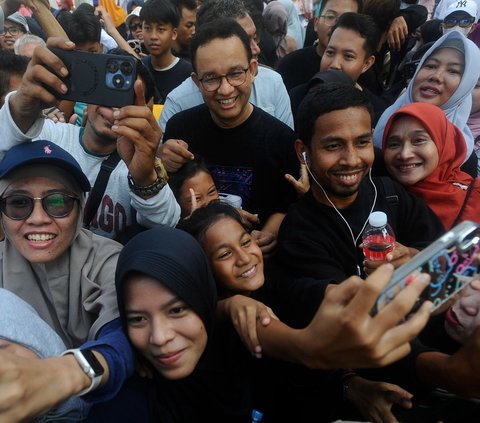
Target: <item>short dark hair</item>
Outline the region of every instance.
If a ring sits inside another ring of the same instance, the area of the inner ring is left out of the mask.
[[[144,83],[144,87],[145,101],[148,103],[149,100],[155,96],[156,89],[154,81],[152,76],[148,69],[141,60],[136,57],[130,53],[120,48],[113,48],[108,51],[108,54],[121,55],[125,55],[130,56],[134,58],[136,63],[136,74],[141,77]]]
[[[325,7],[329,0],[325,0],[320,2],[321,3],[320,6],[318,15],[321,15]],[[361,12],[363,8],[363,0],[354,0],[352,1],[356,1],[356,2],[358,6],[358,12]]]
[[[171,1],[161,0],[150,0],[145,2],[140,11],[140,15],[139,16],[142,21],[148,23],[167,24],[171,24],[175,28],[178,26],[180,18],[179,11],[177,7]]]
[[[218,200],[211,202],[207,205],[197,209],[191,214],[189,218],[181,221],[177,226],[177,228],[187,232],[194,237],[197,241],[202,242],[206,232],[213,224],[224,218],[229,218],[239,223],[242,227],[246,229],[245,223],[240,214],[234,207],[227,203]]]
[[[364,40],[363,47],[367,57],[373,55],[377,49],[380,39],[380,33],[374,19],[371,16],[363,14],[351,12],[348,12],[341,15],[337,23],[330,31],[330,37],[337,28],[342,28],[351,30],[357,32]]]
[[[206,23],[222,18],[240,19],[249,16],[249,11],[243,0],[204,0],[202,3],[197,12],[196,28],[197,30]]]
[[[12,75],[17,75],[21,77],[25,72],[27,68],[29,61],[27,57],[14,54],[13,52],[6,50],[0,50],[0,97],[5,96],[8,92],[10,85],[10,79]]]
[[[183,184],[188,180],[196,175],[201,172],[205,172],[211,176],[211,173],[206,164],[205,160],[200,155],[196,154],[194,159],[186,162],[178,171],[169,174],[169,179],[168,183],[175,197],[178,201]]]
[[[371,16],[375,21],[381,34],[388,30],[389,26],[398,15],[399,17],[401,0],[368,0],[363,8],[362,13]]]
[[[62,13],[57,16],[58,21],[66,33],[69,39],[76,44],[83,44],[89,42],[100,42],[101,34],[101,24],[99,18],[95,15],[93,6],[83,2],[73,13]]]
[[[314,133],[315,123],[318,117],[331,112],[354,107],[365,108],[370,115],[373,123],[373,110],[369,99],[363,92],[351,85],[331,82],[326,82],[311,89],[306,95],[300,104],[297,112],[295,126],[298,137],[305,145],[310,146],[312,137]]]
[[[170,0],[177,8],[179,12],[180,16],[183,8],[190,10],[196,10],[197,8],[197,4],[195,0]]]
[[[228,18],[221,18],[205,24],[196,31],[195,35],[192,37],[190,45],[190,54],[192,65],[194,72],[197,72],[196,65],[196,55],[198,48],[206,44],[215,39],[226,39],[234,37],[238,37],[244,46],[247,55],[248,63],[252,59],[252,55],[249,38],[242,26],[234,19]]]

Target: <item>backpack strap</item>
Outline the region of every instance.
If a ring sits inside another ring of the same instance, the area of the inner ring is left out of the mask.
[[[83,226],[88,229],[95,214],[99,206],[109,180],[111,174],[117,165],[120,159],[119,153],[115,150],[102,162],[100,170],[95,181],[94,185],[89,194],[88,199],[85,205],[84,210]]]
[[[395,190],[394,184],[392,180],[388,177],[383,177],[383,176],[379,178],[382,184],[385,193],[385,197],[388,204],[392,209],[392,210],[397,208],[399,204],[399,198]]]

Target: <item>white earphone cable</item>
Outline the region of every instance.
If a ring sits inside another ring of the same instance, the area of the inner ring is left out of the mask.
[[[308,172],[311,177],[316,184],[323,192],[326,198],[331,205],[344,222],[349,230],[353,243],[355,249],[357,248],[357,244],[358,240],[362,234],[368,222],[370,214],[373,212],[376,203],[377,197],[377,189],[375,184],[372,179],[371,172],[371,167],[369,170],[369,178],[372,185],[374,189],[374,198],[372,206],[370,211],[360,231],[356,237],[355,237],[351,228],[349,224],[342,214],[328,196],[326,192],[322,186],[317,180],[311,171],[307,162],[306,158],[306,154],[304,152],[304,162]],[[360,268],[357,263],[357,271],[359,277],[361,274]]]

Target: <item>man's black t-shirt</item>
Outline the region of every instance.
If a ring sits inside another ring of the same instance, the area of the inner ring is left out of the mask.
[[[190,63],[183,59],[179,59],[178,63],[166,70],[155,70],[152,65],[150,56],[148,56],[142,60],[147,67],[153,78],[157,92],[154,99],[155,104],[164,104],[167,96],[170,92],[182,83],[185,79],[189,78],[192,72],[192,67]]]
[[[311,46],[293,51],[281,59],[276,67],[277,72],[281,75],[284,83],[288,91],[298,85],[308,82],[320,69],[321,56],[318,55],[316,51],[316,46]]]
[[[300,201],[291,206],[280,228],[276,256],[276,260],[296,277],[311,277],[339,283],[358,272],[358,268],[363,269],[363,254],[359,246],[362,240],[360,235],[355,244],[348,227],[333,207],[318,203],[310,190]],[[439,219],[421,199],[407,192],[399,183],[386,178],[373,178],[378,193],[373,211],[384,211],[399,243],[412,248],[422,249],[442,235],[446,231]],[[358,236],[369,215],[375,196],[374,188],[368,178],[364,178],[357,197],[351,206],[340,211],[349,224],[354,237]],[[380,179],[388,179],[388,185]],[[388,186],[393,192],[387,194]]]
[[[296,199],[295,191],[285,178],[285,173],[298,175],[299,163],[294,150],[295,135],[291,128],[262,110],[254,106],[253,111],[247,120],[235,128],[221,128],[215,124],[206,105],[203,104],[176,114],[168,121],[163,139],[181,139],[188,143],[190,152],[203,156],[211,171],[219,191],[241,196],[243,201],[242,208],[252,213],[258,213],[262,224],[274,212],[286,212],[288,205]]]

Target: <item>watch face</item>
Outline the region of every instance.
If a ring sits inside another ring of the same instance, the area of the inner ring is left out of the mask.
[[[93,352],[90,350],[86,349],[82,349],[81,352],[86,360],[87,360],[89,364],[94,371],[96,376],[102,375],[104,372],[104,368],[95,356]]]

